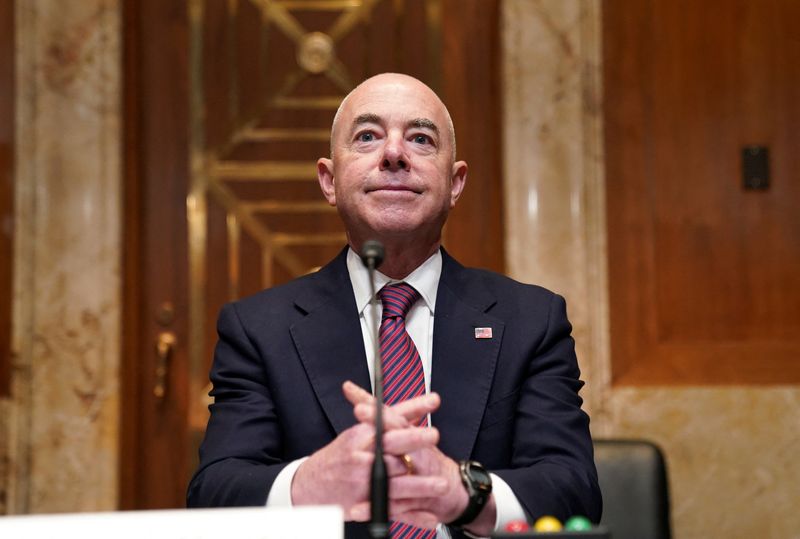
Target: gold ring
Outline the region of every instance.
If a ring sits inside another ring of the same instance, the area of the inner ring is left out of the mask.
[[[406,454],[402,454],[400,457],[404,464],[405,464],[407,471],[407,475],[413,475],[415,471],[413,462],[410,456]]]

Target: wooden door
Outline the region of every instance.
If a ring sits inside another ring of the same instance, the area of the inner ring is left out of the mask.
[[[610,0],[604,4],[604,63],[611,337],[614,382],[628,384],[724,384],[797,383],[800,379],[800,174],[798,166],[800,111],[800,41],[796,22],[800,19],[800,2],[793,0],[748,1],[742,0],[673,1]],[[750,146],[763,146],[769,150],[769,186],[745,184],[743,161]]]
[[[364,77],[386,71],[401,71],[419,77],[438,90],[451,109],[459,139],[459,155],[470,163],[469,187],[445,230],[445,245],[463,262],[502,271],[503,260],[497,53],[498,6],[495,0],[189,0],[185,1],[129,0],[125,8],[126,46],[126,298],[122,479],[123,508],[179,507],[182,503],[208,415],[208,378],[218,309],[226,302],[306,273],[330,260],[346,242],[336,212],[323,201],[316,180],[315,159],[328,153],[328,134],[334,111],[343,96]],[[480,136],[469,138],[476,125]]]

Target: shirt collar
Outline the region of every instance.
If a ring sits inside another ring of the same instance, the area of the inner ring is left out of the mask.
[[[405,282],[414,287],[418,292],[432,314],[434,313],[438,287],[442,266],[442,257],[441,252],[438,248],[428,259],[402,280],[391,279],[376,269],[375,276],[375,281],[376,292],[380,291],[386,284],[398,282]],[[350,280],[352,285],[359,314],[363,312],[370,300],[369,274],[360,257],[349,247],[346,261]]]

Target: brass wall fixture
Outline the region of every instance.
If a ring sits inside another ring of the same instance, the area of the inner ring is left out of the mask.
[[[156,356],[155,379],[153,390],[154,396],[161,400],[166,396],[170,361],[177,342],[176,335],[170,331],[163,331],[158,334],[156,345]]]

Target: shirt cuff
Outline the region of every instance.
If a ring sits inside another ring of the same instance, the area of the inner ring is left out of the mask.
[[[524,509],[508,484],[497,475],[490,473],[492,481],[492,492],[495,498],[496,510],[495,532],[502,531],[508,523],[517,520],[528,521],[527,516]]]
[[[494,495],[496,508],[496,518],[494,532],[504,531],[505,526],[510,522],[516,520],[520,520],[527,521],[526,514],[520,503],[508,484],[496,474],[490,473],[492,480],[492,494]],[[487,539],[473,534],[464,529],[460,530],[469,537],[476,539]]]
[[[299,466],[309,457],[305,457],[291,462],[281,470],[275,479],[269,492],[266,504],[266,508],[279,507],[292,507],[291,487],[294,476]]]

